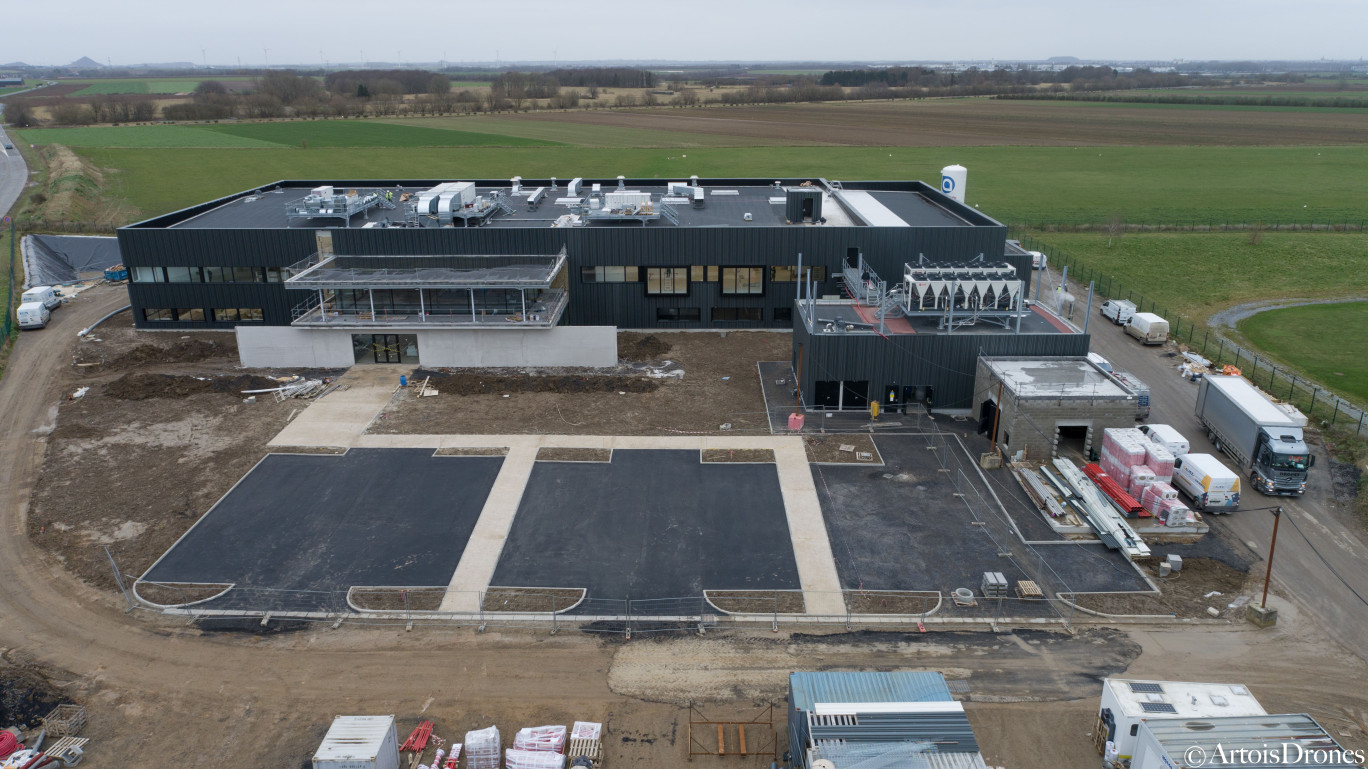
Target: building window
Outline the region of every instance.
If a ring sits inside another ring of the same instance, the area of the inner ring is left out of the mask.
[[[176,310],[176,319],[179,321],[202,322],[205,320],[203,308],[183,308]]]
[[[167,276],[167,282],[174,283],[196,283],[201,282],[200,267],[173,266],[165,268]]]
[[[591,283],[632,283],[639,282],[637,266],[599,266],[597,267],[582,267],[582,282]]]
[[[262,269],[255,267],[227,267],[207,266],[203,268],[204,274],[204,282],[212,283],[229,282],[263,282]],[[278,277],[280,270],[276,268]]]
[[[171,309],[161,309],[145,308],[143,311],[145,321],[152,322],[170,322],[175,320],[175,310]]]
[[[686,295],[688,291],[688,269],[681,267],[644,267],[646,275],[646,295]]]
[[[232,280],[235,282],[263,282],[262,273],[261,269],[256,267],[234,267]]]
[[[775,308],[773,311],[773,320],[777,322],[792,322],[792,307],[785,307],[783,308]]]
[[[263,313],[260,308],[214,308],[213,313],[214,322],[260,322],[264,320]]]
[[[751,295],[762,295],[764,267],[721,267],[721,293],[725,295],[734,295],[738,294]]]
[[[693,282],[717,282],[719,279],[719,266],[705,266],[695,265],[690,267],[690,280]]]
[[[283,269],[279,267],[265,267],[266,278],[266,282],[273,283],[278,283],[283,281]]]
[[[229,282],[231,279],[231,268],[227,268],[214,266],[203,267],[204,282],[209,283]]]
[[[762,310],[758,307],[752,308],[748,307],[732,308],[712,308],[711,318],[715,322],[746,321],[759,322],[762,318]]]
[[[684,308],[657,308],[656,313],[658,322],[666,323],[681,322],[698,322],[701,317],[701,312],[699,308],[695,307],[686,307]]]
[[[798,269],[797,265],[778,265],[770,267],[770,282],[797,282]],[[825,266],[803,266],[804,283],[810,279],[817,282],[826,281],[827,271]]]
[[[158,267],[135,267],[132,274],[133,282],[138,283],[158,283],[165,282],[165,277],[162,268]]]

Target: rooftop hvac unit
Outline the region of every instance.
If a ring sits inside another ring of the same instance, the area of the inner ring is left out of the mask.
[[[667,191],[669,195],[677,195],[686,197],[691,196],[692,190],[691,186],[682,182],[669,182],[667,185]]]
[[[538,187],[529,195],[527,203],[529,208],[535,208],[545,197],[547,191],[547,187]]]
[[[324,185],[312,189],[310,195],[321,198],[332,198],[334,195],[334,187],[330,185]]]
[[[696,175],[691,175],[690,182],[691,186],[698,187],[699,185],[699,177]]]
[[[579,194],[583,180],[579,177],[575,177],[567,186],[567,196],[574,196]]]
[[[605,194],[605,206],[610,209],[620,209],[647,204],[651,202],[651,196],[649,192],[631,191],[613,191]]]
[[[510,185],[511,189],[510,194],[515,195],[520,194],[521,188],[521,176],[515,176],[510,179]]]
[[[626,188],[625,181],[625,176],[621,175],[616,176],[617,182],[617,190],[623,190]]]

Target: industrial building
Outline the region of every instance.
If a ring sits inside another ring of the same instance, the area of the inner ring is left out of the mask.
[[[980,355],[1084,355],[1089,338],[1030,300],[1034,277],[1029,253],[1006,241],[1006,227],[963,202],[963,168],[945,170],[952,195],[917,181],[847,182],[799,179],[632,179],[279,181],[122,228],[117,232],[137,327],[144,329],[236,329],[243,365],[340,367],[369,361],[438,366],[607,366],[616,363],[616,329],[792,329],[801,394],[808,409],[865,409],[876,399],[893,411],[915,401],[952,409],[971,409],[975,360]]]
[[[1171,769],[1175,767],[1229,767],[1235,769],[1314,767],[1345,769],[1362,766],[1364,752],[1345,749],[1311,716],[1304,714],[1278,714],[1274,715],[1232,716],[1202,719],[1146,719],[1141,725],[1130,769]]]
[[[792,765],[804,769],[850,769],[863,766],[897,766],[906,769],[985,769],[985,764],[962,704],[954,700],[942,674],[933,672],[797,672],[790,674],[788,728]]]
[[[1061,448],[1070,448],[1087,457],[1095,446],[1100,446],[1103,429],[1115,427],[1134,427],[1136,412],[1136,396],[1085,356],[1044,358],[1011,356],[993,357],[978,358],[973,388],[975,408],[981,431],[987,432],[1007,456],[1014,456],[1021,451],[1028,460],[1039,461],[1056,456]]]

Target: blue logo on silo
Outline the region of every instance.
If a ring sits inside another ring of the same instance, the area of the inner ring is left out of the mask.
[[[951,176],[943,175],[942,182],[942,191],[947,194],[952,193],[955,188],[955,181]]]

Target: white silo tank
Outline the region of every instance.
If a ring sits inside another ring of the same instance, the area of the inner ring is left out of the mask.
[[[965,202],[965,189],[967,174],[967,169],[957,164],[942,168],[941,192],[961,203]]]

